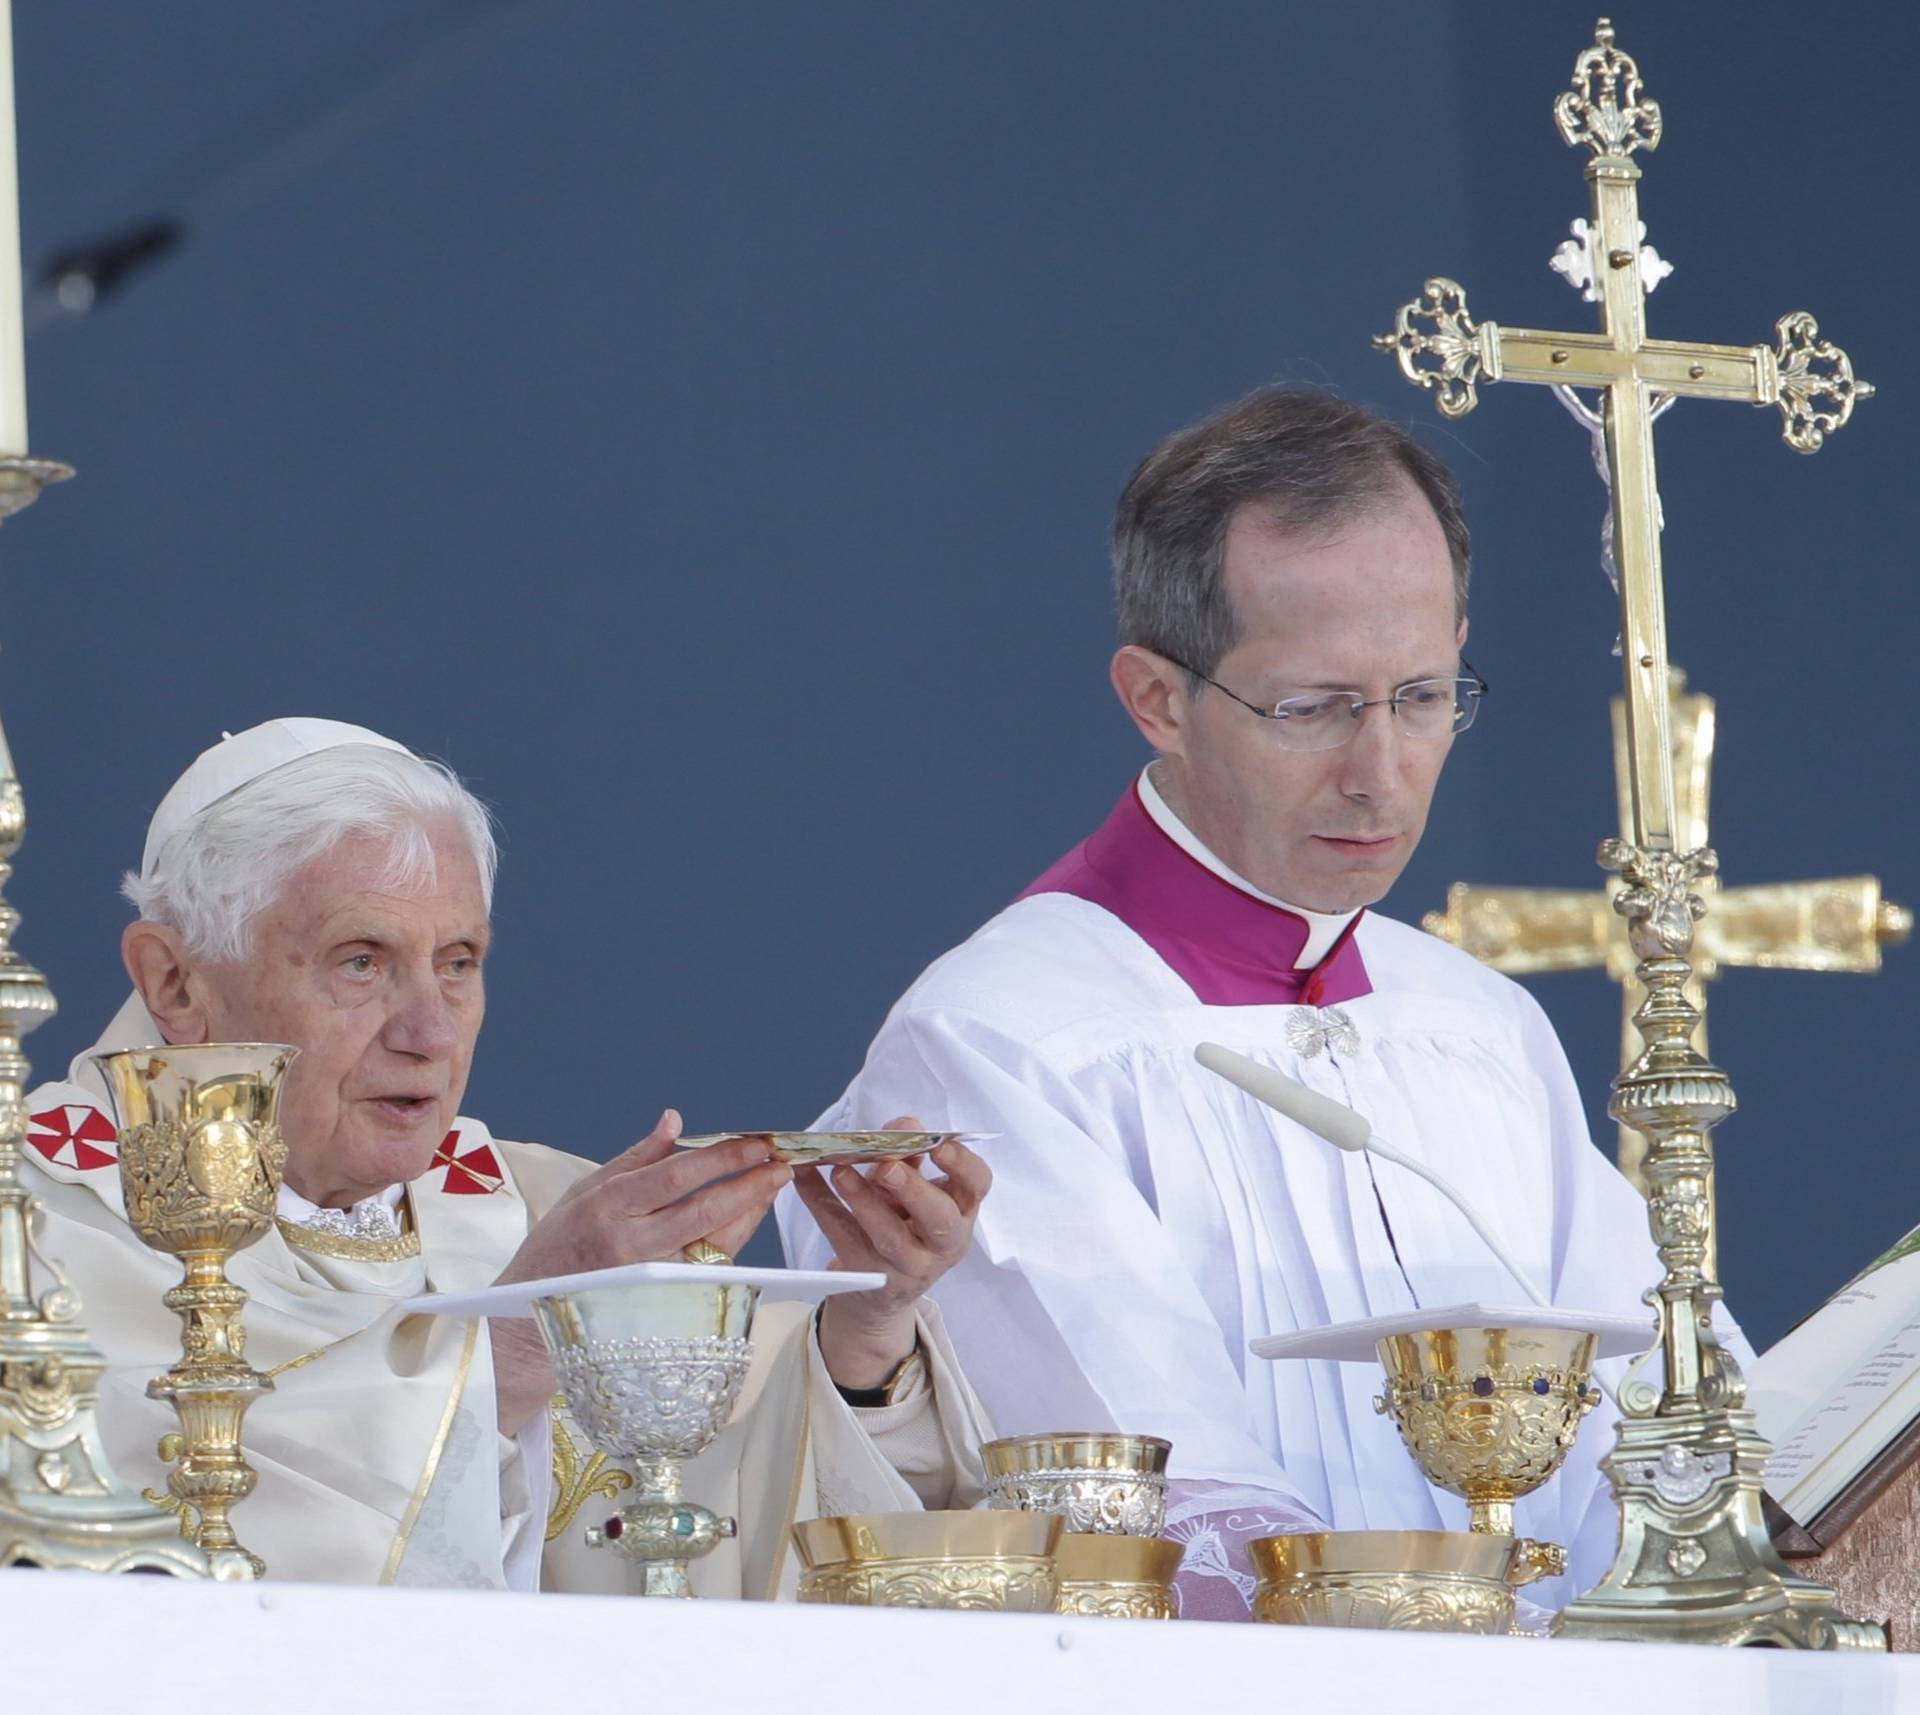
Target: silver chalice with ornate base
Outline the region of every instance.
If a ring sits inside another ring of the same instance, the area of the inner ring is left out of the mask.
[[[609,1546],[643,1569],[641,1595],[691,1597],[688,1564],[737,1531],[736,1521],[683,1498],[682,1462],[697,1456],[729,1422],[753,1355],[750,1335],[759,1294],[754,1286],[688,1281],[587,1287],[535,1300],[534,1311],[572,1417],[600,1452],[631,1465],[636,1477],[634,1499],[585,1533],[590,1546]]]

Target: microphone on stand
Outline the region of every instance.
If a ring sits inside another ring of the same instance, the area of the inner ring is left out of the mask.
[[[1317,1092],[1285,1074],[1210,1041],[1195,1048],[1195,1059],[1204,1067],[1337,1148],[1350,1153],[1370,1153],[1416,1174],[1436,1188],[1460,1213],[1537,1308],[1551,1308],[1551,1302],[1522,1269],[1465,1198],[1439,1174],[1375,1134],[1368,1120],[1351,1108]]]

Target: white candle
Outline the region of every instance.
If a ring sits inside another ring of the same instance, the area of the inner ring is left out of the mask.
[[[19,230],[12,57],[11,0],[0,0],[0,456],[24,455],[28,449],[22,296],[23,281]]]

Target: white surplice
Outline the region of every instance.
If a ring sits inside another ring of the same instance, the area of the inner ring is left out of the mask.
[[[996,1174],[969,1256],[935,1288],[962,1358],[1002,1433],[1112,1427],[1171,1438],[1173,1475],[1253,1508],[1270,1498],[1286,1529],[1307,1516],[1328,1528],[1465,1528],[1464,1504],[1429,1487],[1372,1401],[1382,1382],[1373,1365],[1253,1359],[1249,1339],[1420,1306],[1515,1302],[1520,1290],[1454,1207],[1404,1168],[1335,1150],[1195,1064],[1195,1046],[1217,1041],[1360,1111],[1382,1137],[1436,1168],[1469,1198],[1532,1278],[1564,1305],[1650,1317],[1639,1295],[1660,1276],[1642,1199],[1590,1142],[1579,1094],[1548,1020],[1526,991],[1434,937],[1368,912],[1350,932],[1371,990],[1333,1005],[1205,1004],[1146,932],[1072,891],[1031,891],[926,970],[889,1014],[860,1073],[818,1127],[865,1128],[908,1110],[931,1126],[1001,1134],[980,1148]],[[1571,1548],[1571,1577],[1537,1590],[1553,1606],[1594,1581],[1613,1556],[1613,1509],[1596,1462],[1612,1446],[1612,1408],[1592,1412],[1562,1474],[1518,1506],[1518,1530]],[[1122,863],[1144,853],[1158,909],[1177,918],[1188,889],[1244,885],[1207,853],[1168,859],[1139,800],[1116,811]],[[818,1267],[828,1251],[802,1206],[788,1195],[779,1214],[791,1262]]]
[[[491,1343],[485,1321],[401,1313],[398,1301],[430,1291],[468,1291],[496,1280],[541,1214],[596,1164],[537,1145],[496,1140],[480,1122],[460,1118],[421,1179],[345,1213],[338,1224],[379,1229],[390,1206],[420,1240],[414,1254],[392,1254],[302,1225],[329,1218],[288,1192],[275,1228],[230,1260],[229,1277],[251,1295],[243,1315],[249,1362],[277,1375],[244,1420],[243,1442],[259,1486],[234,1512],[235,1531],[279,1579],[618,1592],[636,1587],[634,1568],[612,1549],[585,1550],[580,1528],[618,1505],[631,1474],[595,1456],[557,1405],[511,1439],[497,1431]],[[741,1530],[694,1569],[701,1595],[791,1596],[796,1578],[787,1525],[820,1513],[969,1503],[981,1493],[980,1442],[992,1434],[930,1305],[919,1325],[932,1385],[915,1401],[877,1410],[851,1410],[827,1379],[807,1309],[774,1304],[755,1321],[754,1360],[735,1419],[689,1472],[689,1496],[740,1518]],[[27,1184],[42,1204],[38,1245],[80,1292],[88,1334],[108,1359],[98,1415],[119,1479],[135,1489],[165,1490],[157,1440],[178,1426],[171,1406],[146,1398],[145,1383],[179,1358],[180,1323],[160,1299],[181,1278],[178,1261],[144,1247],[125,1221],[110,1110],[98,1072],[81,1055],[66,1081],[39,1086],[28,1099]],[[135,998],[116,1017],[93,1052],[158,1044],[158,1029]]]

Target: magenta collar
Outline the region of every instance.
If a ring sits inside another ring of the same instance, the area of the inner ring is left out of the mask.
[[[1308,923],[1296,914],[1256,898],[1214,874],[1169,838],[1148,813],[1131,784],[1103,826],[1044,872],[1019,897],[1063,892],[1103,908],[1129,926],[1191,987],[1201,1004],[1222,1006],[1284,1004],[1332,1006],[1373,992],[1355,937],[1362,913],[1356,916],[1316,967],[1296,970],[1295,961],[1308,940]]]

